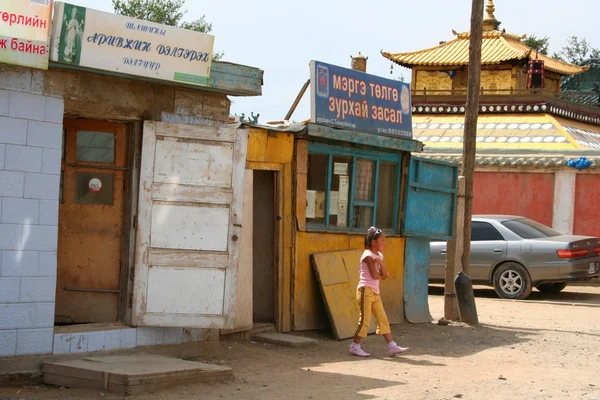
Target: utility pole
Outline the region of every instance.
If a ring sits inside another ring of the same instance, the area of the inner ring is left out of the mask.
[[[478,320],[473,290],[471,281],[467,274],[470,263],[471,223],[473,199],[473,182],[476,147],[476,140],[479,103],[479,95],[481,76],[481,55],[483,31],[483,20],[484,0],[472,0],[472,9],[470,35],[468,81],[463,148],[463,159],[461,169],[461,175],[464,179],[464,214],[459,212],[456,226],[456,236],[462,238],[462,249],[458,248],[456,242],[461,240],[453,241],[454,249],[447,249],[456,261],[456,255],[462,253],[461,260],[462,270],[458,275],[455,281],[456,296],[461,323],[478,324]],[[450,299],[446,298],[446,305],[450,304]],[[493,1],[489,3],[493,8]]]

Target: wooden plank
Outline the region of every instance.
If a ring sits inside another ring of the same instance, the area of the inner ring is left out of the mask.
[[[232,328],[235,320],[236,308],[236,293],[240,252],[239,239],[242,233],[243,195],[246,159],[248,139],[248,131],[245,129],[236,129],[236,141],[233,158],[233,171],[232,180],[233,198],[231,204],[229,231],[229,243],[228,250],[230,259],[226,277],[224,303],[223,307],[224,313],[227,317],[223,328],[228,329]]]
[[[267,136],[267,146],[264,161],[275,163],[287,163],[291,164],[293,158],[294,142],[294,135],[290,133],[277,132],[274,137],[270,132]]]
[[[338,129],[309,123],[307,131],[309,136],[317,137],[377,147],[392,150],[399,150],[409,152],[423,152],[423,143],[407,138],[392,137]]]
[[[231,228],[227,224],[230,218],[230,207],[189,204],[183,203],[153,203],[152,208],[151,239],[150,246],[156,248],[214,251],[227,251],[231,248],[228,244]]]
[[[263,129],[253,128],[249,128],[248,139],[247,161],[258,162],[266,162],[266,156],[267,146],[268,138],[267,140],[268,131]]]
[[[231,188],[221,188],[217,187],[211,188],[186,185],[153,183],[152,188],[152,199],[160,201],[187,202],[195,202],[209,204],[230,204],[232,199],[233,193]]]
[[[283,249],[283,254],[282,271],[280,281],[282,291],[280,306],[281,311],[280,330],[282,332],[291,332],[292,328],[292,275],[292,248],[288,249]]]
[[[353,251],[363,252],[363,235],[341,233],[297,232],[296,236],[293,290],[293,324],[294,330],[308,330],[323,329],[329,327],[328,318],[310,258],[312,254],[349,250],[353,249],[343,256],[349,280],[355,289],[358,283],[359,257],[351,255]],[[382,300],[391,324],[398,324],[404,321],[403,299],[404,287],[404,267],[405,239],[400,237],[386,236],[385,262],[390,272],[390,278],[380,283]]]
[[[283,164],[283,191],[282,195],[283,199],[283,208],[281,216],[283,217],[283,221],[282,244],[284,248],[292,248],[293,220],[293,200],[292,177],[292,164]]]
[[[137,245],[135,257],[135,271],[133,289],[132,314],[131,321],[133,326],[138,326],[142,324],[143,318],[146,308],[148,281],[148,270],[147,253],[150,246],[150,235],[152,223],[152,196],[151,192],[154,174],[154,165],[156,142],[156,123],[152,121],[145,121],[143,128],[142,154],[140,172],[140,184],[138,208],[138,222],[136,240]]]
[[[155,122],[157,131],[160,132],[160,136],[201,140],[233,143],[235,139],[235,130],[230,126],[206,126],[194,125],[178,124],[159,122]]]
[[[222,63],[213,62],[211,65],[211,75],[206,86],[191,85],[179,82],[173,82],[126,74],[93,69],[70,65],[53,62],[49,62],[52,68],[90,72],[95,74],[122,78],[136,81],[147,82],[169,86],[183,87],[195,90],[215,92],[235,96],[261,96],[263,81],[262,77],[263,71],[252,67],[240,66],[240,72],[236,74],[232,74],[228,72],[228,66],[221,65]],[[253,77],[253,74],[258,74],[262,78]],[[229,65],[235,66],[234,63]]]
[[[297,227],[299,231],[306,231],[306,211],[307,201],[306,197],[307,183],[307,175],[298,173],[296,175],[296,186],[295,190],[296,196],[295,195],[296,202],[295,207],[296,221]]]
[[[161,183],[229,188],[231,184],[233,149],[233,144],[228,142],[224,143],[212,142],[197,142],[166,137],[157,137],[154,182]]]
[[[296,140],[296,172],[302,174],[308,174],[308,141],[304,140]]]
[[[280,171],[284,165],[277,163],[255,162],[247,161],[246,164],[246,168],[248,169],[255,170],[276,171]]]
[[[243,212],[242,234],[240,243],[241,249],[238,270],[238,277],[236,287],[236,312],[231,329],[225,329],[221,330],[221,334],[227,334],[251,330],[253,326],[253,220],[253,171],[246,168],[244,179]]]
[[[220,61],[213,61],[211,64],[211,73],[221,73],[236,76],[249,78],[262,81],[263,79],[264,71],[258,68],[253,67],[244,65],[236,64],[228,62]]]
[[[191,267],[206,266],[212,268],[226,269],[228,265],[228,257],[226,253],[217,253],[201,252],[185,250],[176,250],[150,249],[148,253],[148,265],[152,266],[175,267]]]
[[[297,140],[296,143],[295,168],[296,174],[295,194],[296,198],[296,207],[295,211],[297,227],[299,231],[306,231],[306,196],[307,184],[308,162],[308,141],[304,140]]]
[[[313,259],[324,266],[329,265],[329,268],[320,268],[318,271],[318,276],[320,285],[325,287],[327,286],[336,285],[341,283],[350,282],[350,278],[346,269],[345,263],[343,255],[348,254],[349,258],[353,258],[355,262],[360,258],[361,252],[360,250],[343,253],[339,252],[332,252],[317,254],[313,254]]]

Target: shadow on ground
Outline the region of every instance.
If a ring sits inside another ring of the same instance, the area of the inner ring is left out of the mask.
[[[597,286],[572,285],[566,288],[563,292],[557,293],[544,293],[540,292],[535,288],[529,297],[524,301],[535,301],[559,303],[563,303],[566,305],[571,305],[575,303],[594,305],[600,305],[600,293]],[[503,301],[513,301],[499,298],[493,288],[484,286],[474,286],[475,298],[484,298],[495,299]],[[440,285],[429,285],[429,295],[443,296],[444,291],[444,287]]]

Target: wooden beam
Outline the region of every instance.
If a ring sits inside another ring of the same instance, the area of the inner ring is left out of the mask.
[[[139,81],[156,83],[171,86],[183,87],[191,89],[209,91],[221,93],[233,96],[262,96],[263,76],[264,72],[257,68],[228,63],[218,62],[211,63],[211,74],[208,82],[208,86],[200,86],[149,78],[145,77],[81,67],[58,63],[54,62],[50,62],[50,68],[66,69],[87,72]]]
[[[317,137],[364,145],[394,150],[413,152],[423,152],[423,144],[415,140],[405,138],[379,135],[347,130],[339,129],[311,123],[307,125],[307,131],[309,136]]]
[[[310,84],[310,79],[308,79],[303,86],[300,91],[290,109],[286,115],[284,119],[285,121],[289,121],[297,107],[299,103],[303,97]]]

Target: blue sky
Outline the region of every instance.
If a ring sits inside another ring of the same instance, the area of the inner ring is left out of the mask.
[[[453,39],[452,30],[465,31],[469,30],[471,1],[428,0],[412,1],[372,0],[368,1],[346,0],[255,0],[251,2],[236,0],[215,0],[211,1],[187,0],[185,20],[193,20],[205,15],[212,24],[216,50],[225,50],[225,60],[256,67],[265,71],[263,97],[247,98],[233,98],[232,113],[260,112],[260,122],[283,119],[302,85],[309,77],[309,60],[314,59],[332,64],[349,67],[350,56],[359,52],[368,57],[368,73],[390,78],[390,63],[380,55],[380,50],[395,52],[411,51],[437,45],[440,41]],[[501,27],[514,34],[534,34],[538,36],[548,36],[551,40],[551,51],[558,51],[564,46],[567,37],[574,35],[586,39],[596,47],[600,47],[600,36],[597,26],[600,4],[599,0],[547,0],[543,1],[521,0],[495,0],[496,16],[502,23]],[[72,4],[113,12],[111,0],[69,0]],[[299,121],[310,117],[308,92],[292,118]],[[402,74],[410,81],[410,71],[394,67],[394,78]]]

